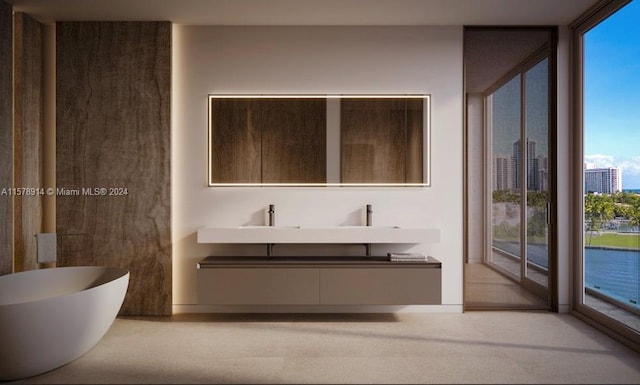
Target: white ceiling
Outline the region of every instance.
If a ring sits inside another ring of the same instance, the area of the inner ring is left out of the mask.
[[[27,13],[44,22],[59,20],[167,20],[180,24],[205,25],[567,25],[598,0],[4,0],[14,5],[14,10]]]

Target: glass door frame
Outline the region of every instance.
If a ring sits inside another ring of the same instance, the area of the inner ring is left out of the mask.
[[[603,0],[598,3],[570,25],[572,30],[573,82],[573,137],[572,160],[573,206],[570,208],[572,212],[573,264],[574,283],[573,287],[572,304],[576,315],[605,332],[612,334],[623,342],[636,350],[640,350],[640,332],[631,328],[616,320],[584,304],[584,234],[583,230],[584,214],[584,90],[584,37],[587,32],[623,7],[632,0]]]
[[[541,28],[538,30],[548,30],[550,35],[549,40],[537,50],[483,93],[484,103],[486,133],[485,138],[485,217],[486,221],[485,230],[485,245],[484,262],[490,266],[539,296],[547,299],[550,309],[558,311],[557,284],[557,251],[556,204],[557,199],[556,186],[556,159],[557,151],[556,128],[556,62],[557,30],[553,28]],[[518,76],[520,76],[520,154],[527,154],[524,160],[519,163],[520,187],[520,196],[526,198],[520,202],[520,273],[518,278],[488,260],[494,251],[493,243],[492,208],[492,177],[493,157],[491,119],[491,94]],[[526,200],[528,187],[527,178],[528,155],[527,150],[526,131],[526,73],[546,58],[548,61],[548,147],[549,177],[547,213],[548,255],[547,288],[527,277],[527,209]]]

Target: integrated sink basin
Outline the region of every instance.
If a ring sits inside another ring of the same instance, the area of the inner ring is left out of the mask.
[[[203,227],[197,230],[197,243],[334,243],[429,243],[440,242],[440,229],[415,228],[392,226],[287,226],[256,226],[250,225],[235,227]]]
[[[300,226],[275,226],[255,225],[241,225],[243,226],[238,226],[238,229],[252,229],[269,228],[276,229],[280,228],[293,229],[298,229],[302,227]]]
[[[351,225],[342,225],[334,226],[312,225],[307,226],[299,226],[299,228],[320,229],[402,229],[398,226],[373,226]]]
[[[265,228],[274,229],[332,229],[341,228],[348,229],[355,228],[359,229],[365,227],[363,228],[377,229],[375,228],[394,229],[399,229],[402,227],[396,226],[372,226],[350,225],[329,226],[317,225],[303,225],[281,226],[252,225],[242,225],[237,227],[239,229],[261,229]]]

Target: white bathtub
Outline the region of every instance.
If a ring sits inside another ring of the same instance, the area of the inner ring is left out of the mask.
[[[36,270],[0,276],[0,380],[11,380],[29,377],[57,368],[85,354],[97,344],[112,324],[123,302],[128,286],[129,272],[123,269],[104,267],[64,267],[50,269]]]

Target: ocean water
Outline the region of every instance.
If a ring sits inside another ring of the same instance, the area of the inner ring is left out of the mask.
[[[619,250],[595,248],[585,248],[585,286],[633,306],[640,308],[640,250]],[[548,268],[548,251],[546,245],[537,245],[529,244],[528,249],[528,260],[542,267]],[[519,243],[493,241],[493,246],[516,255],[519,254]]]
[[[624,302],[632,306],[640,307],[640,250],[618,250],[591,248],[585,248],[585,285],[586,287],[598,290],[604,294]]]
[[[639,269],[640,261],[640,250],[618,250],[591,248],[585,248],[585,286],[599,291],[604,294],[631,305],[640,308],[640,273]],[[640,189],[623,189],[623,192],[640,194]]]

